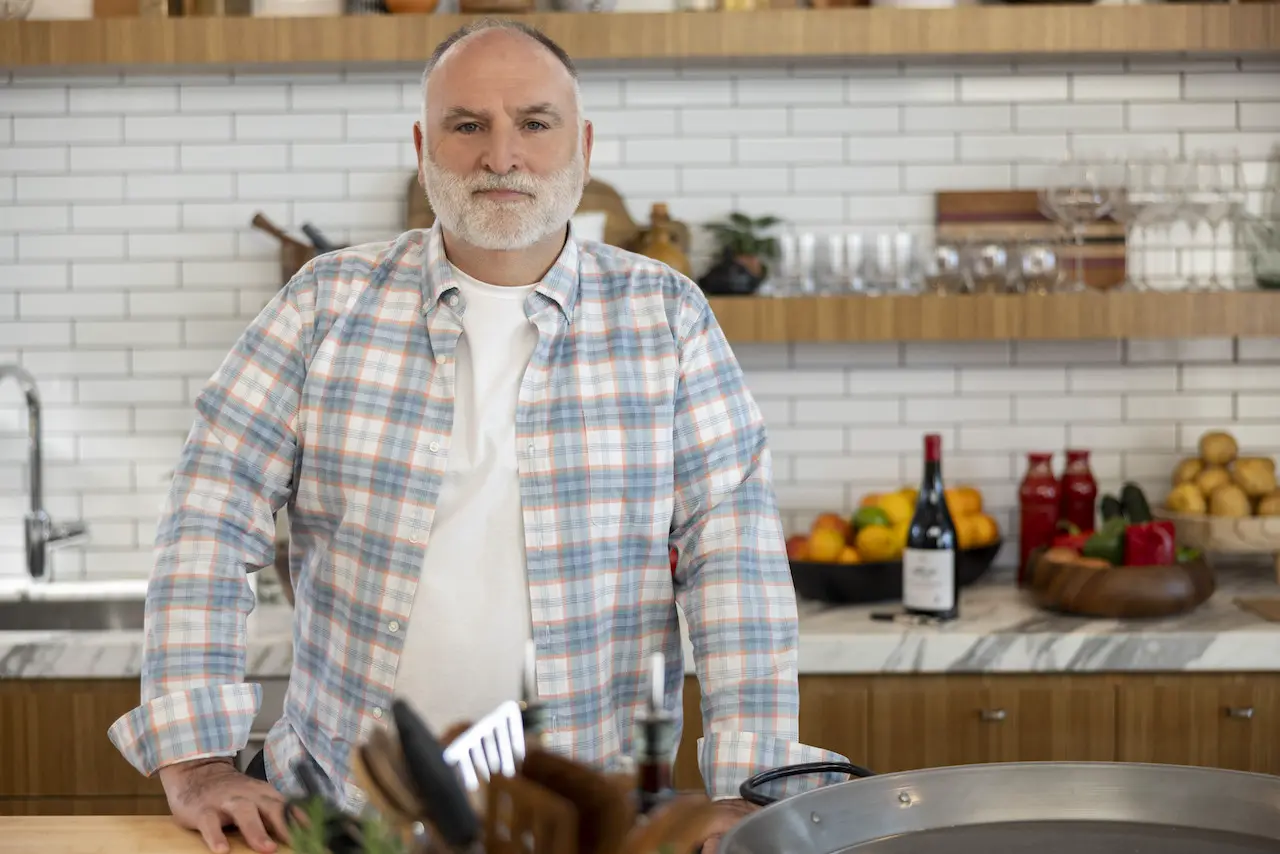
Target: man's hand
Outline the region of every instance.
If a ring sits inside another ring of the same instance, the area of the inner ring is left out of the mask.
[[[720,841],[723,835],[745,818],[760,808],[744,800],[738,799],[728,799],[715,802],[715,807],[719,814],[716,820],[712,825],[710,834],[703,844],[701,850],[703,854],[717,854]]]
[[[222,854],[230,850],[223,828],[229,826],[237,827],[250,847],[255,851],[270,854],[278,849],[267,828],[281,841],[288,838],[284,797],[270,785],[241,773],[229,758],[195,760],[164,767],[159,772],[172,814],[179,825],[199,832],[211,852]]]

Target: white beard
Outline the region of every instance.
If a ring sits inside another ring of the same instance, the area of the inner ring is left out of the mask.
[[[527,248],[565,226],[577,210],[585,185],[583,151],[579,143],[572,159],[565,167],[545,177],[536,177],[522,171],[499,175],[482,171],[469,175],[458,174],[441,167],[425,152],[423,158],[427,198],[437,218],[445,228],[467,243],[480,249],[509,251]],[[487,190],[504,190],[528,193],[529,197],[511,201],[494,201],[474,194]]]

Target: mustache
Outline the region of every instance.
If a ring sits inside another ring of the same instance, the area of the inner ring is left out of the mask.
[[[504,191],[524,193],[530,195],[535,195],[538,188],[538,182],[530,176],[519,173],[510,173],[506,175],[482,174],[467,181],[467,189],[473,193],[495,191]]]

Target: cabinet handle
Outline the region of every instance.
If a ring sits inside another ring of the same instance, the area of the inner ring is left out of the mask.
[[[981,720],[987,722],[995,722],[1004,721],[1007,717],[1007,712],[1003,709],[984,709],[979,712]]]
[[[1228,717],[1240,719],[1252,719],[1254,712],[1253,707],[1227,707],[1226,714]]]

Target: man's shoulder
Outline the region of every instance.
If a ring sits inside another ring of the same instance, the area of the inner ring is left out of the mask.
[[[584,278],[598,286],[603,298],[642,297],[661,297],[668,301],[700,303],[705,299],[701,289],[690,277],[663,262],[624,248],[594,241],[579,241],[580,270]]]
[[[362,242],[338,248],[317,255],[304,264],[292,281],[300,293],[306,293],[317,310],[338,309],[350,304],[352,296],[371,288],[413,285],[415,289],[421,274],[425,232],[414,229],[384,240]]]

